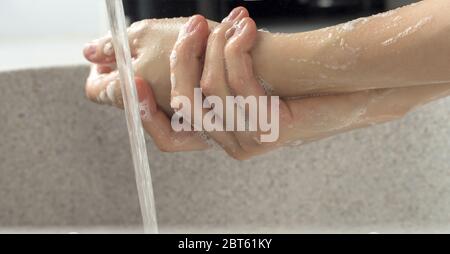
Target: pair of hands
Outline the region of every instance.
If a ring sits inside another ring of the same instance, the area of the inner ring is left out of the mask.
[[[334,135],[343,132],[399,118],[409,110],[411,105],[403,105],[393,108],[392,103],[403,93],[402,89],[387,89],[375,91],[367,91],[318,97],[295,99],[283,99],[279,101],[279,137],[276,142],[264,143],[260,140],[263,131],[204,131],[202,136],[199,132],[189,131],[176,132],[172,129],[171,121],[163,108],[157,105],[154,90],[143,78],[136,77],[136,82],[141,108],[143,126],[160,150],[168,152],[203,150],[211,146],[205,138],[212,139],[235,159],[244,160],[290,144],[302,144]],[[240,7],[235,9],[218,25],[211,32],[206,19],[198,15],[194,16],[181,28],[170,58],[171,88],[171,106],[176,112],[179,108],[180,104],[177,98],[184,96],[194,102],[194,89],[200,86],[204,96],[216,96],[225,102],[228,95],[259,98],[267,94],[253,73],[251,51],[257,39],[257,27],[245,8]],[[103,41],[103,52],[92,52],[90,46],[85,49],[87,59],[96,63],[92,67],[86,88],[88,97],[95,101],[122,107],[120,89],[114,76],[114,55],[108,39]],[[267,107],[270,113],[272,100],[262,103],[258,107]],[[176,113],[182,114],[190,124],[195,121],[181,110]],[[220,115],[226,123],[227,114],[225,113]],[[203,115],[214,109],[203,110]]]
[[[227,96],[264,96],[265,92],[253,74],[250,52],[254,45],[257,35],[256,25],[245,8],[240,7],[235,9],[218,25],[210,32],[208,21],[204,17],[197,15],[192,17],[181,28],[170,58],[171,88],[171,106],[175,110],[181,106],[177,101],[178,96],[184,96],[194,102],[194,88],[201,87],[204,96],[215,96],[225,101]],[[171,122],[164,109],[157,105],[154,92],[150,85],[142,78],[136,76],[136,84],[140,103],[143,126],[160,150],[168,152],[203,150],[210,147],[212,139],[234,158],[241,160],[246,159],[273,149],[283,144],[281,137],[277,142],[267,143],[260,142],[261,131],[252,132],[224,131],[215,131],[203,132],[187,131],[177,132],[172,129]],[[91,73],[86,86],[87,95],[91,100],[105,104],[112,104],[119,107],[123,106],[114,66],[114,58],[109,39],[101,39],[93,44],[103,44],[101,53],[90,50],[99,46],[93,45],[85,49],[85,57],[96,64],[91,65]],[[292,127],[292,120],[285,104],[281,101],[280,112],[282,123],[281,130],[284,125]],[[194,122],[193,115],[191,119],[183,119],[190,123]],[[209,111],[205,110],[201,113],[205,115]],[[225,119],[227,114],[221,114]],[[178,110],[179,115],[184,113]]]

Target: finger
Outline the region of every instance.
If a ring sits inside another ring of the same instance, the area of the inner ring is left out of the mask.
[[[246,150],[264,151],[276,145],[277,137],[269,142],[262,142],[267,140],[261,138],[265,136],[265,132],[261,130],[258,119],[258,112],[265,110],[265,120],[275,123],[280,114],[284,113],[279,111],[286,107],[272,104],[272,100],[267,97],[264,90],[257,80],[253,72],[253,64],[250,52],[254,45],[256,37],[256,26],[254,22],[251,18],[247,17],[240,21],[232,32],[232,36],[228,39],[225,49],[225,58],[228,83],[236,97],[235,125],[236,130],[235,134],[241,146]],[[272,106],[277,106],[276,111],[272,116]],[[242,126],[242,118],[247,121],[247,126]],[[237,100],[239,97],[242,101]]]
[[[205,59],[204,69],[202,76],[201,85],[202,91],[205,96],[217,96],[224,102],[226,102],[226,96],[230,95],[229,89],[226,80],[225,67],[225,63],[223,59],[225,59],[224,50],[226,42],[227,31],[232,31],[233,24],[240,21],[245,17],[248,17],[248,13],[246,9],[242,7],[238,7],[233,10],[227,18],[225,18],[223,22],[214,29],[213,33],[209,36]],[[216,112],[222,117],[223,117],[223,112]]]
[[[208,27],[205,19],[200,16],[193,16],[181,30],[176,44],[172,53],[171,61],[172,91],[171,106],[176,112],[175,117],[183,116],[183,126],[187,123],[188,129],[192,126],[198,131],[203,130],[203,116],[208,112],[202,108],[201,112],[195,112],[195,103],[202,103],[202,94],[197,89],[197,93],[193,90],[198,88],[202,70],[202,64],[200,57],[204,54],[208,35]],[[209,130],[208,135],[216,141],[227,153],[236,158],[242,154],[239,145],[232,134],[221,131],[213,130]]]
[[[162,111],[158,109],[151,87],[142,78],[136,78],[136,87],[138,92],[139,102],[143,127],[152,138],[157,147],[161,150],[165,152],[193,151],[198,150],[203,150],[209,147],[207,143],[199,136],[192,132],[173,132],[170,121],[166,114]]]
[[[232,35],[227,41],[225,49],[225,57],[226,67],[228,71],[228,79],[229,85],[234,92],[245,97],[250,96],[262,96],[266,94],[263,88],[256,79],[253,70],[252,58],[250,52],[254,46],[256,38],[257,30],[255,22],[247,16],[238,23]]]
[[[199,87],[199,82],[202,70],[201,57],[203,56],[206,46],[206,41],[208,34],[208,28],[205,18],[199,15],[197,15],[190,18],[188,22],[181,28],[178,39],[174,47],[170,61],[171,61],[171,81],[172,85],[171,94],[171,102],[172,108],[177,109],[176,107],[179,103],[178,99],[182,96],[186,96],[190,100],[191,108],[185,108],[191,112],[194,112],[194,103],[195,99],[194,90]],[[185,119],[190,121],[195,119]]]
[[[85,58],[93,63],[102,64],[109,64],[115,62],[115,55],[114,48],[111,36],[109,35],[102,38],[93,41],[85,45],[83,51]],[[131,53],[133,58],[137,56],[137,47],[136,38],[141,34],[148,28],[149,24],[145,19],[144,21],[136,22],[127,30],[130,48]]]
[[[95,40],[89,43],[84,46],[83,53],[86,59],[94,63],[103,64],[111,63],[115,62],[115,55],[113,45],[110,36]]]
[[[92,101],[100,104],[104,104],[116,106],[123,109],[123,100],[121,91],[120,86],[120,81],[119,76],[117,71],[103,73],[103,74],[98,71],[99,68],[107,68],[105,67],[99,67],[92,64],[90,74],[86,82],[85,88],[87,97]]]
[[[233,9],[227,17],[222,20],[222,23],[228,23],[232,24],[236,22],[236,21],[249,16],[249,14],[248,10],[244,7],[240,6]]]

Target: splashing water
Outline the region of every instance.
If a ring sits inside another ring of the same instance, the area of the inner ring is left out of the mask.
[[[115,52],[118,70],[120,74],[121,86],[125,108],[126,118],[131,146],[131,150],[134,167],[141,211],[143,219],[144,233],[158,233],[157,221],[151,176],[144,134],[141,121],[136,87],[134,80],[134,73],[132,67],[131,56],[126,27],[125,17],[122,0],[105,0],[107,8]]]

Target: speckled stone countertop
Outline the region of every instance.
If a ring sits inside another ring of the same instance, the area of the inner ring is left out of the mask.
[[[219,151],[172,154],[160,153],[149,141],[149,154],[153,175],[159,222],[162,232],[331,232],[339,233],[398,232],[450,232],[450,97],[430,104],[395,122],[352,132],[298,148],[286,148],[247,162],[234,161]],[[28,228],[36,230],[91,230],[109,228],[138,230],[141,222],[127,135],[123,113],[118,110],[90,103],[84,97],[83,83],[88,71],[86,66],[29,70],[0,73],[0,232]]]

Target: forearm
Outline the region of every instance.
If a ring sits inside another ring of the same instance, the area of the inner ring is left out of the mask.
[[[296,96],[314,93],[344,92],[380,88],[400,87],[439,83],[450,81],[450,14],[450,1],[442,0],[428,0],[387,13],[337,26],[310,32],[291,35],[286,34],[276,35],[265,33],[260,33],[258,43],[253,52],[255,71],[258,76],[273,88],[275,94],[282,96]]]
[[[252,53],[254,70],[260,81],[273,90],[273,95],[288,97],[302,96],[317,93],[329,93],[350,92],[369,89],[399,87],[433,84],[450,81],[450,0],[427,0],[413,6],[408,6],[390,13],[380,15],[329,28],[298,34],[274,34],[266,32],[259,32],[257,42]],[[141,56],[136,62],[137,74],[152,84],[159,104],[169,113],[170,82],[169,57],[181,26],[187,21],[184,17],[169,24],[153,24],[152,30],[154,34],[142,40]],[[209,21],[209,26],[212,31],[219,23]],[[156,36],[160,33],[172,35],[167,37]]]

